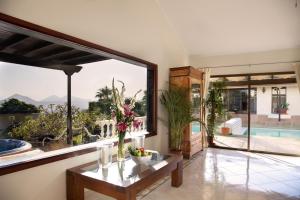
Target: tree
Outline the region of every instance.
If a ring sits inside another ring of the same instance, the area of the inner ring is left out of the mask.
[[[100,100],[98,101],[103,100],[107,100],[107,101],[112,99],[112,90],[106,86],[104,88],[100,88],[96,94],[96,96],[94,96]]]
[[[111,115],[112,97],[112,90],[106,86],[104,88],[100,88],[97,92],[95,97],[98,98],[98,101],[94,102],[89,102],[89,111],[92,112],[99,114],[103,114],[107,117],[109,118]]]
[[[144,95],[140,101],[138,101],[135,103],[135,107],[133,111],[139,116],[145,116],[147,113],[147,91],[144,91]]]
[[[10,99],[5,101],[0,107],[0,114],[8,114],[25,113],[39,113],[39,109],[35,106],[31,104],[28,104],[24,102],[14,98],[12,98]]]
[[[223,117],[224,115],[224,110],[223,93],[225,86],[225,82],[223,81],[215,81],[217,82],[212,82],[209,89],[207,98],[205,101],[205,105],[207,109],[208,113],[207,118],[207,127],[208,141],[210,145],[214,145],[213,143],[215,128],[216,130],[216,123],[217,119]]]

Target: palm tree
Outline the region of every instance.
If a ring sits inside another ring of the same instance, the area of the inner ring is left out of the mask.
[[[106,86],[105,87],[98,89],[98,90],[95,97],[99,99],[98,100],[97,102],[90,102],[89,109],[89,110],[93,110],[93,111],[97,110],[97,112],[98,112],[105,115],[108,118],[110,118],[111,113],[112,97],[112,89],[111,89]]]
[[[96,96],[94,97],[99,98],[99,100],[108,100],[112,99],[112,90],[106,86],[104,88],[100,88],[96,94]]]

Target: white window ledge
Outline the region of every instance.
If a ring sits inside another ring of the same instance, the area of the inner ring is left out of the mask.
[[[279,115],[277,114],[271,114],[267,116],[269,117],[267,118],[275,119],[279,118]],[[291,119],[291,115],[285,114],[281,114],[281,119]]]
[[[65,148],[47,152],[44,152],[38,149],[35,150],[22,153],[16,154],[0,157],[0,167],[21,163],[27,162],[33,160],[37,160],[50,157],[72,152],[81,150],[100,146],[105,143],[112,142],[112,143],[118,141],[118,137],[114,136],[116,137],[100,140],[96,142],[70,147]],[[142,135],[146,135],[150,133],[148,132],[143,130],[143,131],[132,132],[130,133],[126,133],[125,139],[129,139],[135,136]]]

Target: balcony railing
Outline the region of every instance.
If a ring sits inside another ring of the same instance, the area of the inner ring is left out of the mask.
[[[106,139],[114,137],[116,134],[116,122],[113,120],[100,120],[95,123],[100,126],[100,138],[102,139]],[[146,131],[147,129],[147,124],[146,116],[142,116],[144,117],[136,117],[135,119],[140,121],[141,123],[142,124],[138,127],[140,128],[135,128],[132,126],[128,128],[128,132],[139,132]]]

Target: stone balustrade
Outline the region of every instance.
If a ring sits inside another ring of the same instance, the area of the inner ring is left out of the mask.
[[[95,123],[98,125],[99,125],[100,131],[100,137],[104,139],[112,138],[113,137],[116,135],[116,122],[113,120],[100,120]],[[133,132],[146,131],[147,129],[147,124],[146,116],[141,116],[143,117],[136,117],[135,119],[140,121],[141,123],[140,127],[139,128],[135,128],[132,126],[128,128],[128,132]]]

